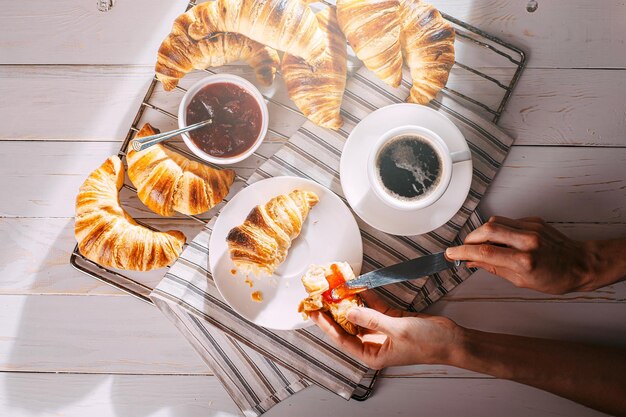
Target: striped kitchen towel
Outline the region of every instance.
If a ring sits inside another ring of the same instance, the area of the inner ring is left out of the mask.
[[[246,416],[258,416],[282,400],[313,383],[323,387],[347,399],[365,388],[373,373],[363,364],[340,351],[315,327],[293,331],[276,331],[256,326],[242,318],[228,306],[217,291],[208,268],[208,245],[215,218],[188,246],[151,295],[152,300],[175,324],[199,353]],[[512,140],[492,123],[469,111],[450,97],[444,96],[430,105],[450,118],[462,131],[472,151],[474,172],[471,189],[463,206],[447,224],[426,235],[402,237],[385,234],[367,225],[356,216],[362,234],[364,254],[363,272],[442,250],[461,241],[463,237],[481,223],[475,209],[508,153]],[[356,123],[377,108],[404,101],[408,93],[408,78],[401,89],[390,89],[363,67],[349,79],[342,109],[345,123],[341,131],[333,132],[306,122],[277,153],[259,167],[248,183],[275,176],[287,175],[307,177],[326,186],[343,198],[339,177],[339,156],[346,139]],[[394,304],[403,308],[418,311],[434,302],[468,277],[472,271],[462,267],[424,278],[383,288],[380,293]]]

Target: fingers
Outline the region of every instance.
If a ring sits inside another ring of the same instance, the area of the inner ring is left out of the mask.
[[[495,222],[488,222],[478,228],[467,235],[464,242],[467,245],[477,245],[487,243],[492,243],[505,245],[523,251],[530,250],[534,248],[538,245],[539,237],[538,233],[534,231],[519,229]]]
[[[356,337],[349,334],[342,328],[330,317],[328,315],[321,312],[311,312],[310,315],[311,320],[316,323],[325,334],[327,334],[334,343],[345,351],[352,355],[361,358],[363,351],[361,341]]]
[[[491,223],[499,224],[513,228],[521,230],[536,231],[540,231],[545,226],[545,222],[541,218],[537,217],[528,217],[517,219],[513,219],[505,217],[499,216],[492,216],[486,224]]]
[[[394,325],[393,318],[373,309],[358,307],[354,307],[347,311],[346,317],[349,321],[366,329],[377,331],[387,334],[393,333]]]
[[[514,271],[505,267],[501,267],[492,265],[487,263],[479,262],[468,262],[467,266],[471,268],[479,268],[483,269],[492,274],[498,276],[507,280],[517,286],[520,284],[518,279],[519,275]]]
[[[487,223],[495,223],[504,225],[513,228],[530,232],[544,237],[548,237],[562,242],[563,241],[568,240],[568,237],[545,222],[542,218],[534,216],[521,218],[516,220],[498,216],[492,216]],[[532,239],[530,244],[535,243]],[[532,247],[529,249],[534,249],[537,247]],[[530,238],[533,239],[537,238]]]
[[[365,333],[361,333],[357,336],[363,344],[377,345],[380,346],[385,344],[389,340],[389,336],[383,333],[377,332],[367,332]]]
[[[520,252],[514,249],[495,246],[487,244],[482,244],[478,245],[464,245],[455,247],[451,247],[446,250],[446,255],[449,259],[456,260],[462,260],[470,262],[479,262],[499,267],[511,268],[517,262]]]
[[[403,312],[394,308],[385,302],[381,296],[374,291],[370,290],[359,294],[362,298],[367,306],[368,307],[390,316],[397,317],[401,316]]]
[[[566,241],[570,239],[567,236],[552,226],[546,223],[542,218],[536,217],[527,217],[518,220],[525,222],[529,224],[536,224],[537,230],[545,235],[553,238],[560,242]]]

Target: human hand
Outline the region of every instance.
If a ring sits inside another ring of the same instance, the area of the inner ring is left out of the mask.
[[[364,300],[370,308],[356,307],[349,310],[347,314],[348,320],[362,327],[365,332],[357,336],[353,336],[344,331],[331,317],[321,312],[311,313],[310,317],[339,347],[371,368],[380,369],[389,366],[415,364],[441,364],[448,363],[455,351],[455,347],[459,344],[461,329],[451,319],[403,311],[391,308],[372,292],[361,293]]]
[[[551,294],[563,294],[569,292],[595,289],[591,272],[590,252],[584,242],[574,241],[547,224],[542,219],[535,217],[524,218],[516,220],[503,217],[493,216],[489,221],[472,232],[467,236],[462,246],[448,248],[445,255],[452,260],[466,260],[468,267],[482,268],[493,274],[503,277],[519,287],[528,288]]]

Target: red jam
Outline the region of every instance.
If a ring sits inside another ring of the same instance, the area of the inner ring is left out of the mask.
[[[262,120],[261,108],[255,97],[238,85],[226,82],[207,85],[195,94],[186,109],[186,124],[189,125],[209,119],[213,119],[213,123],[189,132],[189,136],[196,146],[208,154],[215,157],[232,157],[242,154],[253,146],[256,141],[261,130]]]
[[[344,277],[339,268],[336,264],[331,264],[331,269],[332,273],[325,277],[329,285],[329,289],[322,294],[322,296],[327,303],[331,303],[341,301],[333,297],[332,291],[339,286],[346,282]]]

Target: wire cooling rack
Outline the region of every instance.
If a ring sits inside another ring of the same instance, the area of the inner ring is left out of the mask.
[[[451,78],[442,93],[450,96],[497,124],[526,65],[526,54],[519,48],[442,12],[443,17],[453,25],[456,31],[455,47],[457,51],[455,64],[451,73]],[[149,296],[153,289],[139,278],[126,272],[104,267],[84,257],[75,246],[69,262],[77,270],[146,302],[152,304]],[[124,163],[127,150],[131,141],[139,130],[144,118],[146,111],[154,111],[173,121],[177,119],[176,113],[165,107],[162,94],[155,94],[160,85],[155,76],[151,82],[135,116],[118,154]],[[299,120],[304,121],[303,116],[291,102],[264,93],[264,98],[278,108],[285,110]],[[369,385],[360,385],[352,398],[361,401],[366,399],[371,395],[377,373],[372,376]],[[182,143],[164,142],[167,147],[202,163],[207,162],[197,159]],[[274,143],[274,151],[278,150],[275,145],[290,139],[288,135],[275,128],[267,131],[275,138],[268,142]],[[206,224],[208,220],[195,216],[185,216],[192,222]],[[238,172],[236,179],[245,182],[248,175]],[[149,221],[136,221],[149,228],[157,230]],[[136,189],[127,183],[123,186],[132,193],[136,193]],[[264,160],[268,158],[257,151],[255,157]],[[191,0],[186,8],[193,7],[197,1]],[[210,69],[200,70],[212,74],[217,72]],[[186,91],[182,86],[176,87],[181,93]],[[446,107],[438,101],[439,106]]]

